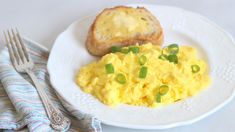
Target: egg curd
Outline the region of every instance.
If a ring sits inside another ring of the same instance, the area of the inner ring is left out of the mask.
[[[149,44],[138,45],[123,48],[115,51],[115,53],[109,53],[102,57],[99,61],[91,63],[81,68],[78,73],[76,78],[76,82],[84,92],[89,93],[105,104],[112,106],[116,106],[120,104],[126,104],[140,106],[154,107],[171,103],[196,95],[210,84],[210,78],[208,74],[208,67],[204,60],[198,58],[197,55],[196,49],[192,47],[186,46],[171,45],[163,49],[158,46],[147,43]],[[170,48],[174,48],[171,52]]]

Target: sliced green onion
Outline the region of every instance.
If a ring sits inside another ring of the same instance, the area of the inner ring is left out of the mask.
[[[169,90],[169,87],[166,85],[162,85],[156,90],[158,90],[157,93],[156,97],[156,101],[159,103],[161,103],[161,97],[165,95],[165,93],[166,95]]]
[[[144,55],[141,55],[139,59],[139,63],[140,65],[144,65],[146,63],[147,59],[148,58]]]
[[[121,84],[125,84],[126,83],[126,79],[124,75],[120,73],[118,75],[117,73],[116,80],[117,82]]]
[[[168,56],[164,54],[161,54],[158,58],[162,60],[167,60],[168,58]]]
[[[112,54],[113,53],[120,52],[121,51],[121,47],[116,46],[112,46],[111,49]]]
[[[139,48],[135,46],[131,46],[133,47],[129,47],[129,50],[133,52],[134,54],[139,53]]]
[[[139,74],[139,78],[146,78],[147,74],[147,70],[148,70],[146,66],[142,66],[144,67],[141,67]]]
[[[160,94],[162,96],[166,94],[169,90],[169,87],[166,85],[162,85],[159,87],[158,94]]]
[[[159,103],[161,103],[161,96],[158,92],[156,96],[156,101]]]
[[[105,65],[106,72],[107,74],[114,73],[114,68],[112,64],[113,63],[110,63]]]
[[[129,53],[129,48],[125,48],[125,47],[121,49],[121,52],[125,54]]]
[[[178,58],[175,54],[173,55],[169,55],[167,58],[169,62],[172,62],[176,64],[178,63]]]
[[[167,49],[170,55],[171,54],[177,54],[179,51],[179,46],[176,44],[172,44],[168,46]]]
[[[191,65],[192,72],[195,73],[196,73],[200,71],[200,67],[197,65]]]

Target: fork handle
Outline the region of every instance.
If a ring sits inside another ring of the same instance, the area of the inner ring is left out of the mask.
[[[47,95],[45,91],[35,75],[31,70],[27,70],[27,74],[29,75],[33,82],[41,99],[46,110],[46,112],[49,118],[52,128],[59,131],[64,130],[64,129],[69,127],[70,125],[70,120],[61,113],[59,109],[55,107]]]

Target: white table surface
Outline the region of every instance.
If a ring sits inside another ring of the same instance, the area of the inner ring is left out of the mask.
[[[77,19],[85,16],[100,9],[111,6],[132,3],[145,3],[156,4],[171,5],[181,7],[185,9],[197,12],[207,17],[216,23],[230,33],[235,38],[235,0],[118,0],[120,1],[114,0],[36,0],[0,0],[0,31],[12,27],[18,27],[23,35],[36,41],[40,43],[50,49],[53,44],[53,42],[60,33],[65,30],[67,26]],[[138,130],[114,127],[102,124],[103,132],[161,132],[159,131],[168,132],[209,132],[207,131],[216,132],[235,132],[235,100],[233,99],[229,104],[215,113],[204,119],[198,122],[191,125],[164,130]],[[0,34],[0,42],[3,38],[1,32]],[[2,46],[0,44],[0,49]]]

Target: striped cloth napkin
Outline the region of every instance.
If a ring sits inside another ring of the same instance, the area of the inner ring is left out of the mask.
[[[20,74],[16,72],[12,65],[10,61],[8,51],[5,47],[0,53],[0,110],[0,131],[20,130],[24,131],[41,132],[54,131],[49,124],[50,123],[47,117],[42,103],[40,100],[39,96],[30,79],[26,74]],[[57,96],[54,90],[50,84],[49,77],[46,67],[48,57],[49,53],[46,49],[40,46],[34,42],[24,39],[26,45],[30,54],[36,65],[35,64],[34,72],[38,78],[40,82],[44,87],[49,97],[58,108],[62,111],[64,115],[71,119],[72,122],[71,127],[64,131],[94,132],[100,132],[102,131],[99,120],[89,115],[74,109],[69,103],[64,100],[59,96]]]

